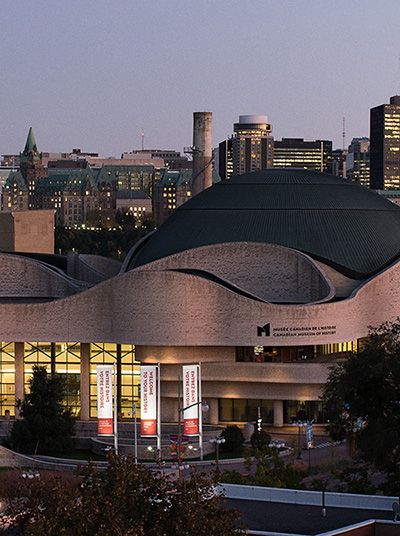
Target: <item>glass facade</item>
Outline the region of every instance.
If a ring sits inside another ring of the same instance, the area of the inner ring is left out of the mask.
[[[256,421],[258,417],[258,408],[260,408],[262,419],[264,423],[273,423],[273,400],[251,399],[219,399],[219,422],[249,422]]]
[[[79,418],[80,414],[80,343],[54,343],[38,342],[36,343],[25,343],[24,348],[24,389],[27,391],[29,387],[29,381],[32,376],[32,369],[34,365],[45,366],[49,373],[60,375],[64,382],[64,402],[65,406],[70,408],[74,416]]]
[[[283,401],[284,415],[284,424],[291,424],[295,421],[309,421],[314,420],[315,423],[323,423],[327,422],[323,409],[323,404],[319,401],[297,401],[287,400]]]
[[[332,142],[325,140],[314,140],[310,141],[301,139],[291,138],[284,138],[280,141],[274,141],[274,147],[273,166],[283,168],[291,167],[308,169],[330,173],[332,172]]]
[[[34,365],[46,366],[48,373],[60,375],[64,382],[64,404],[71,409],[74,416],[79,419],[81,403],[80,394],[81,370],[80,362],[81,356],[81,343],[24,342],[24,390],[28,391]],[[134,345],[96,344],[91,343],[90,348],[90,372],[89,376],[90,394],[90,417],[97,418],[97,382],[96,369],[98,364],[117,364],[118,406],[118,411],[122,417],[127,416],[128,411],[132,411],[132,404],[136,402],[138,417],[140,417],[140,364],[135,361]],[[15,416],[15,344],[8,342],[0,342],[0,417],[6,416],[6,410],[10,416]]]
[[[135,361],[134,345],[122,345],[102,343],[103,344],[91,344],[90,367],[90,417],[97,417],[97,365],[104,364],[112,364],[116,363],[117,369],[117,384],[119,392],[117,393],[118,405],[118,413],[125,418],[132,409],[132,404],[136,402],[137,408],[137,416],[140,417],[140,367],[139,363]]]
[[[9,412],[10,416],[15,416],[15,363],[14,352],[15,350],[14,343],[10,342],[1,342],[0,345],[0,416],[3,417],[6,415],[6,411]]]
[[[260,408],[263,424],[273,424],[273,408],[274,404],[273,400],[251,399],[219,399],[219,422],[256,422],[258,414],[258,408]],[[291,424],[295,421],[301,420],[304,421],[314,419],[314,423],[326,423],[326,418],[323,409],[322,401],[299,401],[283,400],[284,424]]]
[[[316,355],[315,346],[290,347],[280,347],[258,346],[253,347],[236,347],[236,361],[241,362],[257,362],[261,363],[282,362],[288,362],[305,361],[315,359]]]
[[[400,100],[398,96],[390,97],[390,104],[386,104],[375,107],[370,110],[370,186],[372,189],[393,190],[398,190],[400,186]]]
[[[360,350],[365,339],[324,345],[312,346],[314,345],[278,347],[261,346],[247,347],[236,347],[236,362],[249,362],[268,363],[275,362],[279,363],[305,361],[323,359],[330,355],[333,359],[347,356]]]

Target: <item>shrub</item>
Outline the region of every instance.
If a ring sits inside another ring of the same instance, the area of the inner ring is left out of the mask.
[[[222,431],[221,436],[225,438],[225,443],[221,443],[221,449],[225,452],[230,452],[241,451],[243,450],[244,436],[242,430],[238,426],[234,425],[229,425]]]
[[[262,449],[263,446],[268,446],[271,440],[271,435],[266,432],[263,430],[259,430],[261,431],[256,430],[252,435],[250,441],[251,445],[253,448]]]

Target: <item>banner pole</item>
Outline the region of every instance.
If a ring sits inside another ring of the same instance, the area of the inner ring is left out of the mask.
[[[180,456],[181,458],[181,446],[182,442],[181,427],[181,412],[183,408],[181,408],[180,382],[181,381],[180,376],[179,374],[178,376],[178,470],[179,480],[183,479],[182,478],[181,461]]]
[[[114,444],[115,454],[118,455],[118,442],[117,423],[117,385],[116,376],[117,372],[116,367],[116,363],[113,364],[114,374]]]
[[[203,439],[202,434],[203,436],[202,423],[202,404],[198,407],[199,427],[199,444],[200,456],[200,460],[203,461]],[[198,401],[202,402],[201,380],[201,362],[199,362],[198,365]]]
[[[160,363],[158,363],[157,368],[157,373],[158,371],[157,378],[157,421],[157,456],[159,462],[161,459],[161,397],[160,384],[161,386],[160,377]]]

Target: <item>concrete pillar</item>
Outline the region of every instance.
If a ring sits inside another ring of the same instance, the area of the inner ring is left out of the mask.
[[[84,421],[88,421],[90,418],[90,350],[90,343],[81,343],[80,348],[80,404],[81,408],[80,415],[80,420]]]
[[[197,194],[212,185],[212,112],[195,112],[193,115],[193,160],[192,183],[192,196],[198,195]]]
[[[218,399],[210,399],[206,398],[207,403],[209,407],[208,413],[208,417],[206,413],[206,423],[214,425],[218,425],[219,422]]]
[[[283,401],[281,400],[274,400],[273,417],[273,423],[274,427],[282,427],[284,423],[283,414]]]
[[[16,342],[14,347],[15,351],[15,400],[22,400],[24,396],[24,343]],[[18,417],[20,412],[16,409],[15,416]]]

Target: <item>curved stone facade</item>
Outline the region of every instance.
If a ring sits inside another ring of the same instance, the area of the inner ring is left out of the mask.
[[[47,341],[56,357],[57,347],[79,343],[79,383],[80,417],[87,420],[91,417],[90,400],[96,387],[88,381],[96,360],[93,348],[114,345],[116,363],[122,363],[123,345],[135,345],[136,360],[141,363],[161,364],[162,421],[176,421],[178,384],[182,364],[202,363],[202,393],[211,408],[204,421],[215,425],[220,422],[252,420],[255,408],[262,407],[267,420],[278,426],[309,411],[305,416],[324,420],[317,403],[330,365],[355,350],[362,339],[368,336],[369,328],[397,318],[400,304],[400,261],[396,260],[368,277],[353,277],[321,259],[285,245],[259,241],[236,240],[203,245],[167,255],[124,272],[151,243],[152,237],[135,247],[119,274],[71,296],[66,288],[58,295],[54,290],[51,301],[40,303],[13,301],[25,278],[30,282],[32,295],[42,296],[60,276],[33,261],[4,259],[0,289],[5,297],[9,280],[9,302],[0,302],[0,316],[3,340],[15,342],[15,391],[22,396],[27,355],[26,348],[29,341]],[[393,256],[393,236],[400,236],[400,225],[392,230],[389,255]],[[368,219],[380,227],[382,223],[378,212]],[[125,398],[127,408],[134,399]],[[123,390],[118,393],[121,399],[125,396]],[[126,369],[120,368],[121,378]],[[95,267],[105,265],[92,262]]]

